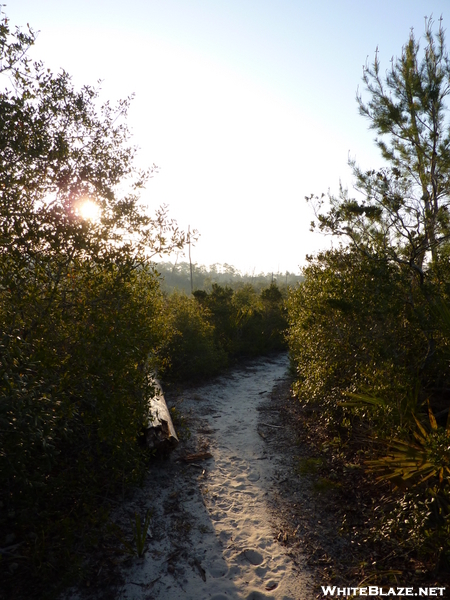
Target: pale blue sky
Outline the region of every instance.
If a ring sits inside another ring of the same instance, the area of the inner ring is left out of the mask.
[[[102,99],[117,99],[136,92],[128,121],[140,150],[141,165],[157,164],[161,171],[150,183],[144,195],[150,206],[169,203],[171,215],[184,227],[196,227],[202,235],[193,251],[193,260],[206,265],[224,261],[246,271],[297,270],[305,255],[327,245],[329,241],[308,232],[312,215],[304,200],[304,195],[338,190],[339,179],[351,186],[351,174],[347,166],[348,153],[367,169],[380,163],[367,123],[358,114],[355,95],[367,56],[371,61],[378,45],[383,68],[388,68],[391,56],[399,55],[412,26],[419,37],[424,31],[424,16],[444,17],[444,28],[450,24],[450,0],[314,0],[127,0],[11,0],[4,10],[15,26],[29,24],[40,33],[33,55],[55,70],[63,68],[72,74],[77,85],[92,84],[102,78]]]

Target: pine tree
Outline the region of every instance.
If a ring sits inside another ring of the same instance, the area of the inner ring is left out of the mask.
[[[325,214],[318,214],[319,227],[325,232],[349,236],[352,244],[366,252],[375,253],[407,265],[419,275],[422,282],[428,265],[438,259],[440,250],[450,236],[449,206],[450,202],[450,125],[448,117],[448,98],[450,94],[450,62],[445,46],[444,30],[440,19],[438,31],[434,35],[432,19],[427,19],[425,29],[425,46],[422,51],[412,31],[400,57],[391,61],[391,67],[383,77],[377,49],[373,64],[365,66],[363,76],[366,91],[369,97],[367,102],[359,92],[357,98],[360,114],[366,118],[377,135],[375,142],[388,166],[363,172],[354,161],[349,161],[354,173],[357,199],[350,197],[348,191],[341,187],[338,197],[330,197],[331,209]]]

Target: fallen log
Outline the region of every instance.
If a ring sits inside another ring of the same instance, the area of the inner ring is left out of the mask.
[[[148,400],[149,406],[149,415],[147,425],[145,429],[145,441],[147,446],[151,449],[164,452],[172,450],[179,442],[164,396],[161,385],[155,377],[152,377],[152,385],[155,391],[153,396]]]
[[[199,452],[201,453],[190,454],[182,456],[177,460],[179,460],[187,463],[196,461],[197,460],[205,460],[213,457],[212,453],[206,452]]]

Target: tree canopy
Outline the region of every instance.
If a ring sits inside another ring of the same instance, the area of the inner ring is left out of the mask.
[[[113,108],[109,102],[99,105],[99,90],[88,86],[76,91],[68,73],[64,71],[54,74],[40,62],[31,62],[26,53],[35,40],[35,34],[30,28],[26,34],[17,28],[13,33],[5,17],[0,25],[0,56],[2,87],[0,98],[0,187],[1,191],[0,222],[0,252],[27,260],[59,255],[69,257],[88,256],[96,260],[122,257],[134,262],[181,247],[186,237],[169,218],[165,207],[159,208],[152,217],[138,194],[153,173],[154,166],[146,171],[137,170],[134,165],[136,149],[128,143],[130,136],[125,120],[131,97],[121,101]],[[98,207],[98,219],[83,219],[81,205],[88,199]]]
[[[153,392],[146,368],[150,355],[154,357],[164,335],[163,298],[150,258],[182,247],[186,237],[162,206],[152,214],[139,195],[154,169],[143,172],[135,168],[135,153],[125,121],[131,97],[114,106],[100,103],[100,90],[87,86],[77,90],[67,72],[52,73],[40,62],[32,62],[26,53],[37,37],[33,31],[12,30],[6,17],[0,21],[0,507],[0,537],[16,536],[21,547],[20,577],[8,569],[12,556],[0,562],[2,584],[14,588],[7,595],[21,598],[18,588],[31,587],[29,577],[39,579],[34,595],[42,597],[44,588],[72,563],[77,568],[75,545],[68,540],[77,529],[86,544],[88,522],[98,525],[100,518],[94,516],[100,498],[142,476],[146,457],[138,442],[148,415],[148,398]],[[89,218],[82,212],[85,201],[96,207],[96,218]],[[38,537],[38,526],[46,547],[32,544]],[[62,524],[69,536],[61,535]]]
[[[450,232],[450,63],[441,19],[436,32],[431,18],[426,21],[423,47],[412,30],[399,58],[394,59],[384,74],[377,50],[373,63],[365,66],[363,73],[364,90],[356,95],[359,110],[376,134],[375,142],[384,160],[384,167],[365,171],[350,160],[355,180],[353,194],[341,187],[339,195],[307,198],[315,204],[316,224],[323,233],[344,237],[349,243],[309,258],[304,282],[289,295],[288,307],[290,352],[297,374],[294,388],[301,401],[319,404],[318,414],[330,439],[350,461],[357,455],[364,456],[365,477],[374,490],[370,516],[367,520],[368,541],[396,540],[385,553],[397,557],[405,551],[425,562],[428,571],[447,571],[450,563],[450,458],[449,375],[450,275],[449,246]]]
[[[377,136],[375,141],[387,165],[381,169],[362,171],[354,161],[349,161],[355,177],[356,198],[350,197],[348,190],[341,189],[338,197],[330,196],[330,210],[317,215],[319,228],[325,232],[346,236],[358,247],[407,265],[423,280],[426,263],[437,258],[450,236],[449,206],[450,202],[450,122],[448,116],[448,98],[450,94],[450,62],[445,46],[444,29],[440,20],[437,33],[433,33],[433,22],[429,18],[426,23],[423,50],[412,31],[400,57],[392,60],[389,70],[383,75],[377,50],[373,63],[364,67],[363,80],[368,100],[359,92],[357,98],[360,114],[366,118]],[[323,207],[323,200],[319,200],[318,213]]]

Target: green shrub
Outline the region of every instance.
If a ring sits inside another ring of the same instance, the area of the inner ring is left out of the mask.
[[[215,336],[218,344],[233,358],[241,355],[254,356],[277,350],[285,350],[284,332],[287,326],[283,295],[274,282],[267,288],[257,291],[253,285],[247,283],[235,289],[214,284],[210,293],[203,291],[193,292],[200,305],[208,309],[210,323],[214,324]]]
[[[14,554],[2,554],[0,579],[9,589],[7,597],[43,596],[82,555],[80,548],[92,538],[98,524],[106,515],[101,503],[114,491],[139,478],[143,471],[145,455],[139,448],[139,438],[146,413],[146,399],[151,392],[146,374],[149,353],[156,356],[164,331],[161,294],[155,272],[147,265],[149,253],[161,254],[182,247],[185,237],[162,208],[150,216],[137,195],[152,171],[142,173],[134,167],[135,149],[128,145],[129,135],[125,122],[129,99],[119,102],[117,108],[98,104],[98,91],[86,86],[77,91],[65,70],[55,75],[41,63],[28,60],[27,50],[35,41],[35,33],[10,29],[8,18],[0,19],[0,76],[3,80],[0,101],[0,538],[15,539],[20,549],[16,568]],[[83,218],[81,206],[87,199],[98,206],[98,219]]]
[[[214,334],[214,326],[210,323],[208,310],[199,304],[194,298],[178,292],[174,292],[166,299],[165,312],[167,337],[159,356],[162,365],[161,374],[163,378],[177,381],[211,376],[218,373],[227,363],[227,355],[224,349],[218,344]]]
[[[355,450],[363,451],[368,459],[366,465],[382,486],[387,481],[401,487],[380,508],[380,516],[375,515],[371,530],[374,538],[392,539],[429,560],[448,561],[450,554],[448,543],[449,519],[448,489],[449,461],[448,450],[449,430],[444,428],[443,418],[447,418],[448,402],[442,393],[449,387],[448,363],[449,318],[446,306],[439,298],[445,295],[444,266],[433,265],[434,271],[440,270],[441,280],[436,279],[430,269],[427,280],[420,286],[405,268],[350,248],[322,253],[310,261],[304,272],[305,280],[288,298],[290,353],[296,376],[295,391],[302,402],[313,402],[320,405],[323,421]],[[407,489],[410,483],[419,484],[415,489]],[[434,417],[435,410],[441,421]]]
[[[407,391],[427,353],[427,340],[418,327],[416,318],[405,301],[409,291],[408,284],[400,270],[382,261],[368,259],[357,252],[347,249],[325,253],[310,261],[304,272],[305,280],[289,297],[288,308],[290,326],[288,336],[291,355],[297,374],[296,392],[303,400],[319,402],[331,410],[336,410],[345,392],[368,391],[385,399],[389,412],[395,409],[401,412]]]
[[[76,532],[91,523],[91,529],[102,518],[98,508],[98,497],[104,497],[141,477],[145,464],[145,455],[139,445],[139,439],[147,414],[146,400],[151,392],[145,371],[149,352],[161,342],[160,320],[162,297],[156,277],[150,268],[129,270],[116,264],[105,270],[89,262],[78,261],[69,265],[51,297],[46,293],[46,278],[39,279],[40,272],[29,270],[30,282],[23,280],[17,294],[4,295],[0,311],[2,330],[0,366],[0,423],[2,442],[0,457],[0,496],[3,508],[0,529],[3,536],[12,534],[22,543],[21,554],[30,557],[23,567],[29,571],[34,560],[39,567],[40,579],[58,579],[57,572],[67,568],[76,545],[82,543]],[[47,541],[42,547],[32,543],[31,534]],[[14,327],[8,318],[13,312],[16,316]]]

